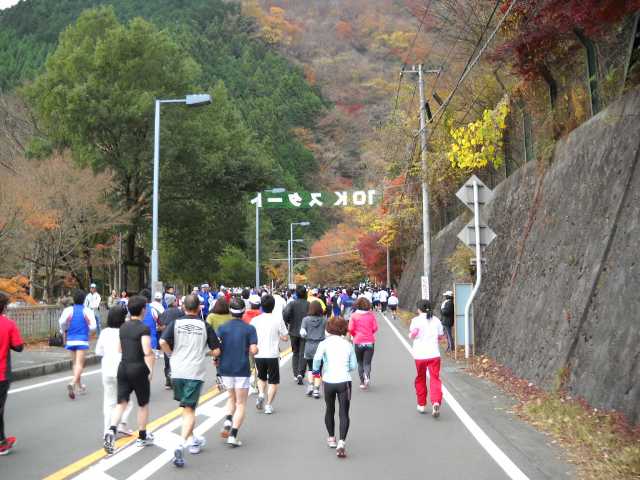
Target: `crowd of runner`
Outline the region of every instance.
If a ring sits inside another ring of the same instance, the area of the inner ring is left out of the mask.
[[[372,385],[372,366],[378,329],[377,312],[388,312],[395,320],[399,303],[396,291],[366,286],[322,289],[299,286],[294,290],[278,292],[266,289],[212,288],[205,283],[182,297],[170,287],[153,295],[147,289],[132,297],[112,293],[105,327],[98,334],[96,354],[102,357],[103,408],[104,424],[103,446],[107,454],[115,453],[117,435],[133,436],[134,432],[129,425],[132,392],[138,404],[136,444],[141,447],[154,444],[153,434],[147,431],[152,378],[156,360],[163,359],[165,386],[183,409],[180,442],[175,446],[173,462],[176,467],[185,466],[185,451],[197,455],[206,444],[205,437],[195,435],[196,412],[209,362],[216,364],[216,387],[228,394],[221,436],[227,445],[237,448],[243,444],[238,436],[245,418],[249,395],[256,394],[256,409],[268,415],[274,414],[274,404],[281,379],[280,363],[286,343],[290,341],[293,381],[303,387],[306,395],[315,399],[324,398],[324,420],[328,436],[326,445],[335,449],[338,457],[346,457],[346,441],[350,423],[349,413],[352,393],[352,372],[357,371],[360,389],[366,392]],[[433,417],[439,416],[441,401],[439,340],[446,332],[449,349],[451,327],[446,328],[434,314],[430,301],[422,300],[417,303],[417,315],[411,322],[409,330],[417,373],[415,384],[418,411],[425,414],[427,390],[430,394]],[[88,390],[81,380],[92,331],[99,330],[99,297],[93,284],[89,295],[79,289],[73,294],[73,305],[64,309],[59,320],[65,346],[72,354],[73,376],[65,390],[72,401]],[[14,323],[2,315],[6,303],[0,295],[0,454],[7,454],[15,443],[15,437],[5,437],[3,419],[8,381],[2,367],[3,352],[9,349],[20,350],[22,343]],[[446,292],[441,309],[447,323],[452,292]],[[339,422],[336,436],[336,402]]]

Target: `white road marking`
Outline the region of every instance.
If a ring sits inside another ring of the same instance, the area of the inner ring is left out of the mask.
[[[182,438],[173,432],[181,424],[181,418],[178,417],[154,432],[154,447],[146,448],[160,448],[164,451],[131,475],[126,480],[145,480],[172,461],[174,448]],[[125,461],[143,449],[131,444],[110,457],[104,459],[89,468],[74,478],[78,480],[118,480],[105,472]],[[198,417],[208,417],[194,429],[197,435],[202,435],[211,429],[224,418],[226,411],[218,405],[227,400],[229,394],[225,392],[198,406],[196,413]],[[281,359],[280,364],[281,369],[293,356],[290,354]]]
[[[8,394],[13,394],[31,390],[43,387],[54,384],[59,383],[67,382],[73,379],[73,376],[67,376],[39,383],[31,385],[17,388],[9,390]],[[101,368],[96,370],[89,371],[82,374],[83,377],[97,374],[101,372]]]
[[[488,436],[469,415],[447,389],[444,385],[442,387],[443,397],[462,423],[491,457],[510,478],[514,480],[530,480],[515,464]],[[411,353],[412,351],[411,347],[406,339],[383,313],[382,315],[386,322],[401,342],[404,347]]]

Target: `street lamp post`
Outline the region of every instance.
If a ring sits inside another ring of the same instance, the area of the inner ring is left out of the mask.
[[[256,239],[255,262],[255,275],[256,289],[258,289],[260,285],[260,270],[259,247],[260,236],[259,223],[259,210],[262,206],[262,202],[261,193],[258,193],[257,201],[255,202],[256,208]],[[266,193],[272,193],[276,194],[283,193],[287,190],[284,188],[274,188],[269,190],[265,190]]]
[[[160,146],[160,105],[170,103],[179,103],[193,107],[211,104],[212,100],[210,94],[193,94],[180,99],[156,99],[155,104],[154,146],[153,183],[152,214],[152,241],[151,264],[151,285],[152,293],[158,281],[159,271],[158,236],[158,216],[159,194],[159,184],[160,164],[159,160]]]
[[[294,264],[293,257],[293,227],[297,225],[300,226],[309,226],[311,222],[305,221],[303,222],[294,222],[290,224],[290,232],[289,255],[289,284],[293,284],[293,262]]]

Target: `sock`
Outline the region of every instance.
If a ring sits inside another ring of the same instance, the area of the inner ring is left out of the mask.
[[[233,437],[237,437],[238,433],[238,428],[232,428],[231,431],[231,436]]]
[[[144,440],[147,438],[147,434],[146,430],[140,430],[139,433],[139,439]]]
[[[110,429],[114,435],[114,437],[117,433],[117,427],[116,425],[112,425],[111,427],[110,425]]]
[[[233,417],[232,415],[226,415],[225,417],[225,421],[227,421],[231,422]]]

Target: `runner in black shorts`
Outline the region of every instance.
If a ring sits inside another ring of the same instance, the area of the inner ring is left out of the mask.
[[[114,440],[121,417],[129,402],[131,393],[135,392],[139,407],[138,414],[139,437],[135,443],[139,446],[145,446],[153,444],[153,436],[145,431],[149,414],[150,382],[153,370],[155,358],[151,345],[151,338],[149,328],[141,321],[144,317],[147,303],[145,298],[136,295],[129,300],[128,308],[131,315],[131,320],[120,327],[120,339],[122,356],[117,375],[117,394],[118,404],[112,417],[110,430],[104,435],[104,449],[109,454],[114,453]]]

